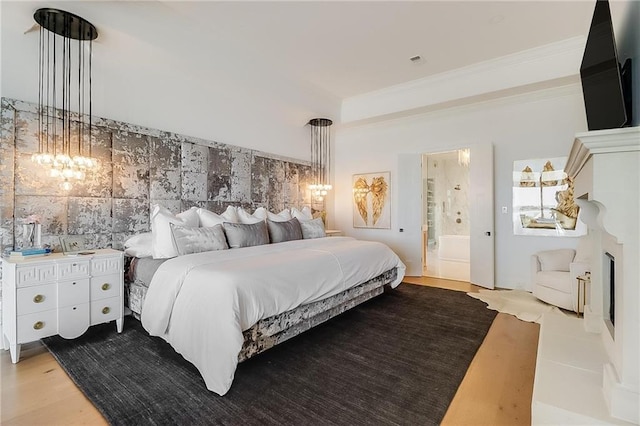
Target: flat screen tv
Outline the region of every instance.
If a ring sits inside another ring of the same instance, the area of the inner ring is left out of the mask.
[[[582,87],[588,126],[589,131],[623,127],[630,123],[631,117],[631,59],[626,60],[624,67],[619,66],[609,4],[608,0],[597,0],[580,69]]]

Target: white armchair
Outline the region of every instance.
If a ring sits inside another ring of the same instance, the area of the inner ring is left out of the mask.
[[[572,249],[558,249],[554,250],[541,251],[531,256],[531,269],[533,289],[533,293],[538,299],[561,308],[578,312],[577,293],[577,277],[590,270],[590,264],[584,260],[576,259],[576,251]]]

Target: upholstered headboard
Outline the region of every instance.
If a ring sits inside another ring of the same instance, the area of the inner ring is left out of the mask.
[[[2,247],[22,244],[20,219],[34,213],[42,217],[42,243],[57,246],[59,235],[83,236],[87,247],[98,248],[110,247],[121,248],[124,241],[133,234],[149,231],[149,211],[151,203],[160,203],[175,213],[196,205],[220,213],[229,205],[243,206],[250,211],[261,206],[274,211],[293,206],[300,208],[311,203],[307,187],[310,176],[310,163],[239,147],[106,119],[94,118],[95,131],[92,153],[101,163],[98,172],[88,175],[84,181],[75,181],[71,191],[61,189],[59,180],[49,177],[44,169],[35,165],[30,156],[38,150],[37,133],[37,105],[2,97],[0,153],[0,227]]]

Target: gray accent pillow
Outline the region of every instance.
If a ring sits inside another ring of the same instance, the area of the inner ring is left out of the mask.
[[[267,218],[267,223],[268,231],[271,243],[277,243],[294,240],[298,240],[303,238],[300,223],[295,217],[291,219],[283,222],[269,220]]]
[[[232,248],[238,248],[269,244],[269,236],[266,223],[264,220],[253,224],[248,224],[224,222],[223,225],[229,247]]]
[[[179,255],[183,255],[207,251],[222,250],[230,248],[227,244],[223,228],[220,224],[210,227],[191,227],[178,225],[170,223],[171,229],[176,247]]]
[[[301,227],[302,235],[304,239],[309,239],[325,237],[326,235],[323,222],[321,218],[317,218],[311,220],[299,222]]]

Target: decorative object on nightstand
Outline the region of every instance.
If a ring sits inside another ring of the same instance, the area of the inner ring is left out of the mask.
[[[23,248],[31,249],[32,248],[38,248],[42,247],[41,236],[42,235],[41,230],[41,219],[39,215],[32,214],[23,219],[22,218],[23,238]]]
[[[576,276],[577,282],[577,300],[576,307],[577,305],[576,313],[579,318],[580,316],[580,311],[584,312],[584,307],[586,304],[586,293],[587,289],[586,287],[588,283],[589,285],[591,281],[591,275],[590,271],[586,271],[583,275]],[[581,298],[582,300],[582,310],[581,307]],[[582,298],[580,297],[582,293]]]
[[[62,250],[65,255],[76,255],[85,250],[85,242],[84,237],[80,236],[66,236],[64,237],[59,237]]]
[[[83,334],[90,326],[115,320],[118,333],[123,329],[123,252],[110,249],[99,249],[94,254],[76,258],[65,257],[62,253],[55,253],[45,257],[28,258],[19,260],[3,258],[2,263],[2,301],[3,347],[10,350],[12,363],[18,363],[21,344],[34,341],[57,334],[68,339],[76,338]]]
[[[2,257],[5,258],[17,260],[50,255],[53,251],[49,248],[26,248],[13,250],[13,248],[9,247],[4,250]]]

